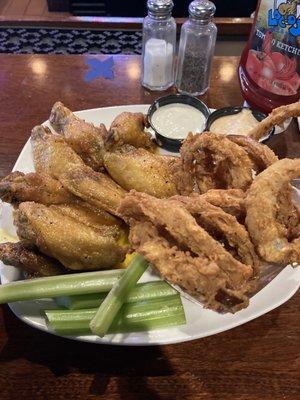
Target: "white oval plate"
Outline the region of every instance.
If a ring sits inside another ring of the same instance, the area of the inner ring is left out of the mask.
[[[234,314],[221,314],[204,308],[200,305],[182,297],[187,321],[186,325],[175,328],[164,329],[148,332],[108,335],[103,338],[95,336],[83,336],[71,337],[72,339],[96,343],[123,345],[156,345],[177,343],[197,339],[222,332],[243,324],[266,313],[284,303],[293,296],[299,287],[300,281],[300,273],[299,268],[295,269],[288,265],[263,289],[251,299],[249,307]],[[9,305],[16,316],[26,323],[36,328],[54,334],[45,323],[41,310],[54,306],[52,301],[31,301],[14,303]],[[115,116],[124,111],[147,113],[149,105],[129,105],[125,106],[111,107],[79,111],[77,115],[86,120],[95,124],[103,123],[108,127]],[[34,171],[29,140],[21,152],[13,169],[27,173]],[[1,225],[10,235],[15,235],[15,230],[12,221],[12,210],[10,205],[3,203]],[[1,262],[0,273],[2,284],[22,279],[22,275],[16,268],[5,266]],[[147,271],[140,280],[144,281],[158,279],[152,271]],[[44,124],[48,125],[48,121]]]

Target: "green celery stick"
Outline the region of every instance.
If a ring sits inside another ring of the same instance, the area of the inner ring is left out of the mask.
[[[0,285],[0,304],[11,302],[47,298],[52,298],[56,297],[91,293],[100,292],[107,292],[119,279],[126,270],[120,269],[118,270],[100,271],[61,275],[14,282],[6,284]]]
[[[130,303],[135,302],[148,300],[156,298],[171,296],[177,294],[177,291],[164,281],[155,281],[153,282],[139,283],[131,290],[126,299],[126,303]],[[83,295],[69,296],[59,297],[55,299],[56,303],[59,307],[63,307],[74,310],[79,309],[86,309],[97,308],[105,298],[108,293],[92,293]]]
[[[142,331],[148,331],[173,326],[182,325],[186,323],[183,306],[181,301],[180,294],[164,298],[156,299],[134,303],[127,303],[121,307],[107,333],[122,333]],[[89,325],[91,320],[97,312],[97,309],[88,309],[84,310],[46,310],[45,312],[47,323],[55,332],[65,335],[90,335],[91,331]]]
[[[130,263],[121,278],[116,282],[103,302],[100,306],[96,314],[90,322],[90,328],[93,333],[101,337],[105,335],[109,329],[113,321],[126,299],[129,293],[146,270],[149,265],[142,255],[137,254]]]

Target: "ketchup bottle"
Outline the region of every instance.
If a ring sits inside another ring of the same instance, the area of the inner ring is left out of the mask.
[[[241,89],[244,97],[251,107],[261,110],[268,113],[273,109],[282,105],[289,104],[299,100],[300,74],[300,0],[260,0],[258,4],[250,36],[247,44],[242,54],[239,69],[239,77]]]

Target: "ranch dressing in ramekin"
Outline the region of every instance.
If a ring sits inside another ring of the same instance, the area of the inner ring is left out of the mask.
[[[189,132],[197,133],[198,132],[202,132],[204,128],[206,120],[202,112],[194,107],[187,104],[179,103],[172,103],[160,107],[154,112],[151,118],[152,125],[158,132],[166,137],[173,139],[184,139]]]

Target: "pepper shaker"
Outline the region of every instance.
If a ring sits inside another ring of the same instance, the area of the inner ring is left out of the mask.
[[[189,4],[189,19],[183,25],[181,29],[176,80],[176,84],[177,90],[181,93],[188,94],[196,96],[204,94],[208,90],[209,86],[212,60],[214,52],[217,32],[217,27],[212,21],[216,8],[214,4],[207,0],[196,0]]]
[[[173,8],[173,4],[172,0],[148,0],[147,4],[148,12],[148,16],[144,19],[143,26],[143,50],[142,54],[143,68],[142,85],[151,90],[165,90],[174,84],[174,58],[176,43],[176,24],[174,19],[171,14]]]

